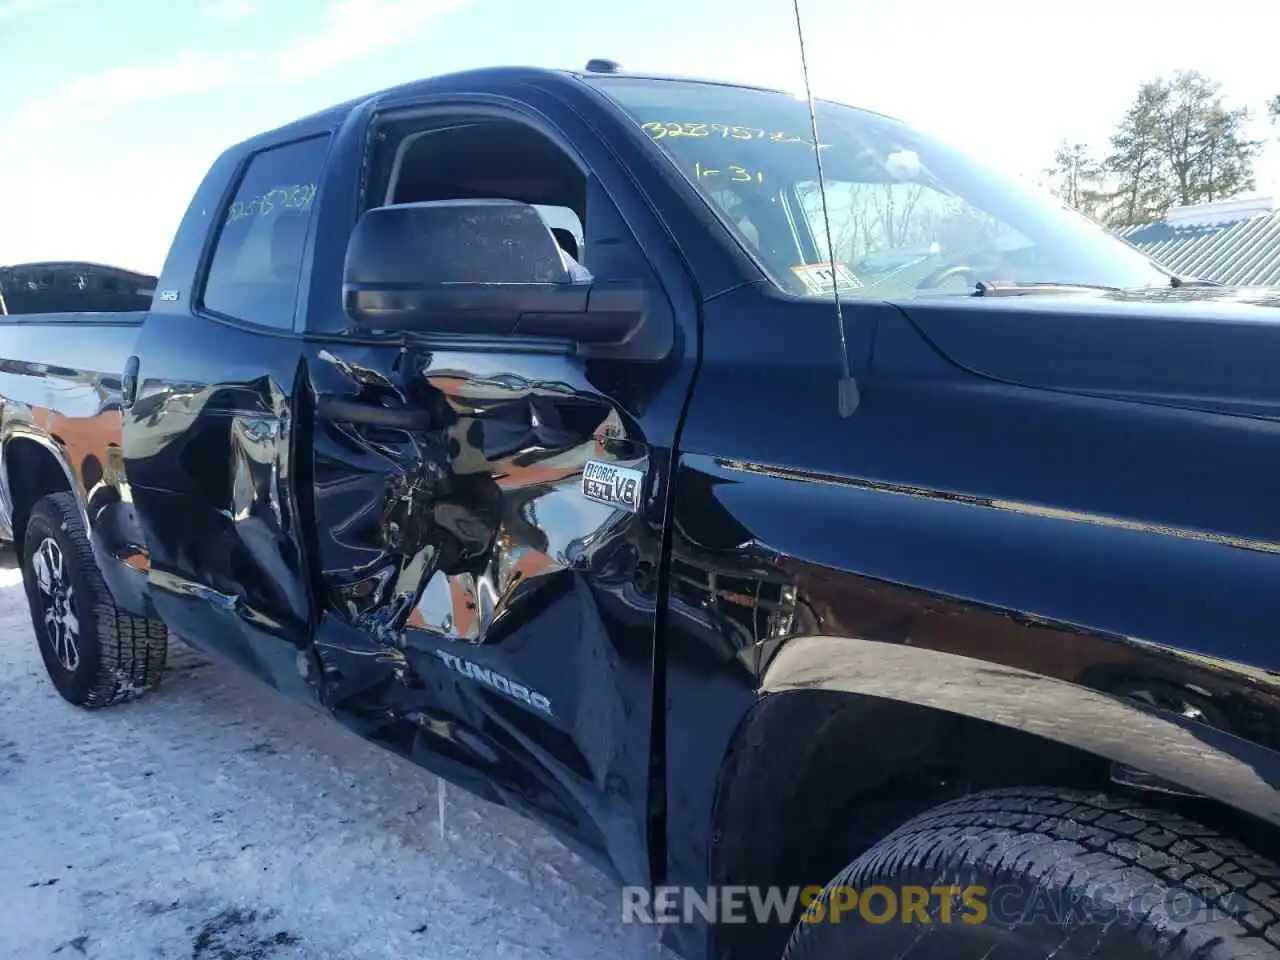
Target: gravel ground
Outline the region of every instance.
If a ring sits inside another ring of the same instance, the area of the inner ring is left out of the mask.
[[[39,659],[12,551],[0,552],[0,958],[190,958],[200,960],[535,958],[673,960],[656,942],[656,929],[622,924],[620,889],[533,823],[470,796],[301,708],[253,680],[175,644],[165,684],[135,703],[89,713],[58,698]]]

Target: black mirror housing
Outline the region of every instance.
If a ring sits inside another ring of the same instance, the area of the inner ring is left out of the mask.
[[[412,203],[370,209],[361,217],[349,241],[343,275],[343,307],[354,329],[383,331],[408,330],[424,333],[487,337],[513,335],[567,342],[581,348],[634,351],[646,356],[670,348],[669,331],[656,340],[650,335],[635,337],[653,319],[654,293],[644,284],[573,280],[553,233],[533,206],[513,201],[485,199]]]
[[[555,238],[536,210],[529,205],[500,198],[413,203],[372,208],[363,215],[349,239],[343,278],[344,309],[355,328],[481,335],[512,334],[523,313],[575,314],[585,311],[591,284],[573,284]]]
[[[453,200],[392,205],[370,209],[361,217],[349,241],[344,271],[344,286],[359,290],[407,288],[445,284],[567,284],[570,279],[553,234],[533,207],[516,201],[496,200]]]

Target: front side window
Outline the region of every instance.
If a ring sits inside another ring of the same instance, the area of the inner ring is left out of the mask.
[[[415,119],[403,121],[389,120],[382,129],[383,145],[374,158],[374,171],[385,171],[385,187],[376,172],[373,181],[373,195],[383,196],[388,204],[488,197],[520,201],[535,207],[555,239],[570,276],[581,281],[591,279],[586,262],[586,209],[587,181],[584,172],[552,141],[533,128],[510,120],[484,119],[453,121],[423,130],[415,129]]]
[[[954,149],[896,120],[838,104],[819,102],[816,108],[820,143],[814,146],[808,102],[777,92],[690,81],[602,77],[590,80],[618,104],[701,192],[777,283],[797,295],[828,297],[837,283],[842,295],[889,299],[971,292],[978,281],[1047,282],[1119,287],[1168,286],[1168,276],[1138,251],[1050,197],[982,166]],[[820,151],[826,193],[819,189],[816,156]]]
[[[227,209],[222,214],[222,222],[203,292],[203,306],[212,312],[257,324],[291,330],[302,265],[304,243],[328,144],[326,135],[262,151],[252,159]]]

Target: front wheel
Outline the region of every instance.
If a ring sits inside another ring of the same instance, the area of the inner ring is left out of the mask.
[[[1279,960],[1276,888],[1280,885],[1280,868],[1236,842],[1182,817],[1117,798],[1065,789],[1007,789],[989,791],[950,801],[908,822],[859,858],[825,888],[793,933],[783,960],[847,960],[896,957],[923,960],[1125,960],[1146,957],[1183,960]]]
[[[167,630],[163,622],[127,614],[117,609],[97,567],[77,502],[72,494],[63,492],[46,496],[34,505],[25,532],[22,551],[23,579],[37,642],[51,681],[63,699],[82,707],[101,707],[131,699],[158,683],[163,672],[167,651]]]

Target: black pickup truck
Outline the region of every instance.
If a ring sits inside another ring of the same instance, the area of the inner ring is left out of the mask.
[[[39,647],[59,694],[86,708],[127,700],[159,680],[170,635],[217,656],[480,796],[530,814],[619,877],[629,918],[665,923],[666,942],[689,958],[1280,958],[1280,375],[1280,296],[1176,278],[1093,224],[893,118],[751,87],[621,74],[511,68],[431,78],[337,106],[228,149],[195,192],[146,309],[116,313],[14,314],[0,321],[4,528],[17,547]]]

